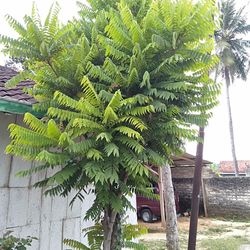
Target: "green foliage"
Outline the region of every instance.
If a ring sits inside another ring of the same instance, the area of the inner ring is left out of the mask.
[[[11,57],[17,58],[21,58],[26,69],[10,80],[6,85],[10,87],[15,85],[22,80],[31,79],[37,83],[34,89],[31,91],[42,104],[37,107],[38,109],[45,110],[49,107],[49,102],[57,88],[67,93],[73,92],[72,95],[76,94],[81,87],[73,84],[75,81],[79,81],[83,76],[82,67],[76,65],[76,63],[84,59],[86,55],[88,56],[93,55],[93,48],[88,47],[88,41],[83,37],[85,36],[75,38],[76,33],[73,28],[74,26],[73,22],[63,26],[59,23],[58,16],[60,8],[56,2],[51,8],[44,22],[40,21],[40,17],[35,5],[33,4],[31,16],[25,15],[23,19],[24,21],[24,25],[20,23],[12,17],[7,14],[6,19],[12,29],[18,33],[19,37],[17,38],[13,38],[2,35],[0,37],[0,41],[6,48],[2,51]],[[71,60],[74,60],[74,64],[67,64],[64,68],[60,67],[68,60],[64,60],[67,54],[72,56]],[[71,43],[75,45],[74,49],[72,49]],[[73,70],[69,66],[77,67]],[[76,80],[69,80],[70,76]]]
[[[9,231],[3,235],[3,238],[0,238],[0,249],[3,250],[26,250],[27,248],[27,247],[31,246],[31,244],[33,240],[37,240],[37,238],[28,236],[27,238],[18,238],[11,235],[12,231]]]
[[[213,172],[213,174],[214,172],[216,176],[220,177],[219,164],[218,164],[213,163],[209,165],[210,168]]]
[[[100,223],[95,225],[87,228],[83,230],[83,231],[87,237],[88,241],[88,246],[85,245],[77,241],[70,239],[64,239],[64,244],[68,246],[72,247],[77,250],[97,250],[101,249],[103,242],[103,227]],[[125,247],[127,249],[143,250],[147,250],[147,249],[143,244],[134,242],[132,241],[142,235],[147,233],[147,229],[144,227],[140,225],[123,224],[122,227],[122,238],[123,240],[122,247]]]
[[[4,52],[11,56],[25,58],[26,70],[8,83],[12,86],[22,79],[33,79],[36,85],[29,91],[39,102],[33,107],[46,113],[43,119],[39,120],[30,114],[26,114],[24,121],[27,126],[23,127],[15,124],[10,125],[11,143],[6,149],[7,153],[38,162],[32,169],[19,173],[23,176],[52,168],[54,173],[34,185],[46,188],[46,194],[67,196],[73,189],[77,191],[75,198],[84,199],[84,192],[90,184],[94,184],[90,190],[96,197],[92,207],[87,212],[85,218],[92,218],[96,223],[104,222],[114,215],[132,207],[127,197],[136,192],[142,192],[151,178],[145,165],[162,165],[169,161],[172,154],[181,150],[185,140],[196,140],[197,132],[193,129],[193,125],[204,126],[211,116],[211,109],[216,105],[220,87],[209,78],[209,71],[218,63],[218,59],[213,53],[214,46],[212,34],[216,28],[214,21],[216,9],[212,0],[195,3],[191,1],[156,1],[146,0],[122,1],[89,1],[90,8],[80,4],[80,20],[76,19],[64,26],[59,25],[57,16],[58,6],[53,7],[43,25],[34,7],[31,17],[25,16],[25,26],[21,27],[17,21],[8,17],[10,24],[18,33],[20,37],[16,39],[1,36],[0,40],[5,46]],[[103,223],[104,235],[105,239],[105,227]],[[68,244],[76,244],[72,240]]]
[[[237,10],[234,0],[220,0],[219,3],[219,13],[220,27],[216,30],[215,35],[216,47],[216,51],[220,59],[220,63],[217,68],[215,73],[216,79],[220,74],[225,80],[226,92],[229,120],[229,129],[231,141],[232,152],[232,156],[234,160],[235,173],[237,177],[239,171],[237,161],[234,142],[233,124],[232,113],[231,113],[229,89],[230,85],[233,83],[235,78],[239,78],[246,81],[250,65],[249,54],[250,40],[246,36],[250,30],[250,26],[247,22],[247,17],[245,13],[245,6]]]
[[[95,191],[96,197],[95,203],[103,206],[99,208],[98,217],[90,211],[87,215],[93,219],[98,221],[101,215],[103,207],[111,205],[118,211],[127,203],[125,195],[131,193],[133,188],[137,186],[136,181],[136,177],[142,180],[137,183],[139,188],[143,180],[148,174],[148,170],[142,165],[142,159],[147,159],[151,161],[144,146],[145,144],[141,134],[147,127],[143,121],[131,112],[140,107],[144,114],[150,112],[149,108],[136,103],[127,106],[128,99],[122,98],[120,91],[116,91],[110,101],[106,101],[102,96],[95,91],[92,85],[87,78],[84,78],[82,86],[83,90],[81,94],[82,97],[77,101],[59,92],[55,92],[53,101],[59,108],[49,108],[47,117],[54,117],[46,122],[39,120],[32,115],[27,113],[24,120],[29,129],[13,124],[9,126],[12,141],[5,151],[8,153],[13,153],[28,159],[32,159],[40,163],[39,167],[35,167],[30,170],[21,172],[20,175],[24,175],[48,168],[55,168],[59,165],[61,166],[55,174],[35,184],[37,186],[47,186],[46,193],[54,195],[67,195],[72,189],[76,188],[83,190],[92,182],[96,183]],[[114,192],[112,199],[106,199],[107,195],[103,194],[107,192],[110,185],[118,185],[125,196],[121,199],[117,199],[117,194]],[[123,186],[123,180],[122,175],[126,175],[130,177],[131,186]],[[108,189],[102,189],[104,184]],[[66,109],[71,105],[71,110]],[[63,124],[68,124],[64,128]],[[87,108],[85,103],[88,103]],[[69,122],[69,117],[72,117]]]
[[[221,62],[218,68],[218,73],[224,76],[225,68],[228,68],[232,82],[236,78],[240,78],[246,81],[250,60],[249,62],[248,48],[250,47],[250,43],[249,39],[246,39],[246,35],[250,32],[250,26],[247,22],[247,16],[245,12],[246,6],[244,6],[237,10],[235,4],[235,0],[224,0],[219,2],[220,20],[220,24],[219,28],[215,33],[216,47],[217,53],[221,60]]]

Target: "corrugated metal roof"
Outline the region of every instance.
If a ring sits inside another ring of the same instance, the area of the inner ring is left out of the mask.
[[[7,101],[14,102],[22,104],[31,105],[37,102],[36,101],[32,96],[31,96],[26,93],[25,93],[24,89],[31,88],[34,84],[34,82],[30,80],[23,81],[19,83],[16,87],[12,88],[6,88],[5,85],[6,82],[13,77],[18,74],[18,72],[12,69],[2,66],[0,66],[0,99]]]

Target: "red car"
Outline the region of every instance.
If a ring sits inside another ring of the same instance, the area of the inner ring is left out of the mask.
[[[155,219],[157,219],[161,217],[160,205],[160,201],[143,197],[143,196],[137,194],[136,196],[137,208],[137,212],[138,218],[140,218],[145,222],[151,222]],[[178,214],[179,208],[179,196],[177,192],[175,190],[175,197],[176,211]],[[153,185],[153,191],[155,194],[159,194],[159,189],[157,184],[155,185]]]

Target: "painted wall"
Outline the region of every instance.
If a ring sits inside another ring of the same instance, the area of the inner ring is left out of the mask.
[[[34,241],[30,250],[65,250],[71,248],[63,246],[62,242],[64,238],[79,240],[86,242],[80,230],[92,225],[92,221],[83,221],[84,215],[93,202],[94,197],[91,195],[82,203],[77,200],[72,209],[68,206],[73,193],[68,198],[55,197],[44,197],[43,190],[32,188],[32,184],[38,180],[51,173],[36,174],[31,177],[20,178],[15,176],[15,173],[23,169],[31,168],[31,163],[5,154],[4,151],[9,142],[9,135],[7,128],[10,123],[22,124],[22,116],[11,115],[5,114],[0,112],[0,237],[8,230],[13,231],[13,235],[22,237],[33,236],[40,240]],[[135,212],[128,211],[128,223],[136,224],[137,220]],[[132,204],[135,204],[135,197],[131,197]]]

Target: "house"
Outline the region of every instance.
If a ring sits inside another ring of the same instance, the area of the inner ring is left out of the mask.
[[[18,73],[14,70],[0,66],[0,237],[8,230],[13,231],[13,235],[22,237],[33,236],[39,239],[33,242],[31,250],[55,250],[70,249],[66,246],[63,246],[62,241],[66,238],[73,239],[87,243],[82,233],[82,229],[93,225],[93,222],[83,220],[84,215],[93,202],[94,197],[91,193],[83,202],[76,200],[72,209],[68,205],[73,196],[73,192],[68,198],[56,197],[44,197],[42,189],[36,189],[32,188],[32,184],[46,175],[52,174],[52,172],[41,173],[28,177],[22,178],[14,176],[17,172],[24,169],[31,168],[33,163],[23,161],[22,159],[8,155],[4,153],[6,147],[10,142],[8,129],[8,125],[12,123],[22,124],[23,116],[24,112],[32,112],[32,105],[36,101],[22,90],[25,88],[30,88],[34,85],[32,81],[26,81],[20,82],[16,88],[5,89],[4,83]],[[136,212],[129,211],[129,216],[128,223],[137,224]],[[135,197],[131,197],[132,204],[135,204]]]
[[[233,165],[233,161],[221,161],[219,164],[218,169],[221,176],[224,177],[235,176],[235,170]],[[250,166],[250,160],[239,160],[238,163],[239,172],[239,176],[246,176],[249,170]]]
[[[173,157],[173,167],[171,168],[173,184],[176,190],[179,194],[179,204],[181,213],[191,210],[191,202],[193,185],[193,181],[195,166],[195,160],[196,156],[186,153],[182,155]],[[207,160],[203,159],[202,179],[212,177],[215,175],[212,171],[209,166],[209,165],[213,163]],[[201,183],[200,200],[200,213],[206,213],[206,208],[203,199],[204,195],[203,182]]]

